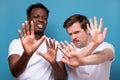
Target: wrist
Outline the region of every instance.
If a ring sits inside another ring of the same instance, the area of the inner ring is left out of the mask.
[[[89,45],[94,48],[95,47],[96,48],[99,44],[98,43],[90,42]]]
[[[85,56],[83,59],[83,65],[87,65],[87,58]]]
[[[24,51],[22,56],[27,57],[25,58],[30,58],[32,55],[25,54],[27,53],[25,52]]]

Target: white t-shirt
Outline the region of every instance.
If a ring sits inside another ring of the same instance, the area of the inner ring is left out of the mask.
[[[80,66],[77,68],[73,70],[68,69],[68,80],[109,80],[110,70],[112,61],[106,61],[106,62],[96,65],[90,65]],[[114,49],[113,45],[110,44],[106,42],[103,42],[102,44],[98,46],[94,52],[104,50],[102,49],[108,48],[112,50],[114,55]]]
[[[34,53],[32,57],[31,57],[25,70],[19,77],[15,78],[15,80],[54,80],[54,77],[52,72],[52,68],[49,62],[47,62],[44,58],[39,55],[35,53]],[[8,56],[9,56],[16,53],[17,54],[21,56],[23,52],[23,49],[20,39],[14,39],[11,43],[9,47]],[[47,50],[46,42],[44,40],[43,42],[40,46],[36,51],[42,51],[40,52],[45,53]],[[63,55],[58,49],[57,56],[56,60],[59,61],[60,61],[61,57],[62,58]],[[58,44],[57,40],[56,43],[57,44]]]

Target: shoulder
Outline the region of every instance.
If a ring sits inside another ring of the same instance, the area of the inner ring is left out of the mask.
[[[100,45],[105,48],[115,49],[113,45],[113,44],[106,42],[104,42]]]
[[[10,44],[11,45],[18,44],[22,43],[21,42],[19,38],[17,39],[13,39]]]
[[[115,52],[115,48],[114,48],[113,44],[106,42],[104,42],[100,44],[96,49],[98,51],[105,50],[103,49],[110,48],[108,49],[112,50],[113,54]]]
[[[23,49],[20,39],[19,38],[17,39],[13,39],[10,44],[8,50],[9,55],[8,56],[12,55],[13,54],[22,54]]]
[[[13,39],[10,44],[9,47],[9,51],[21,49],[19,48],[22,48],[22,45],[20,39],[19,38],[17,39]]]

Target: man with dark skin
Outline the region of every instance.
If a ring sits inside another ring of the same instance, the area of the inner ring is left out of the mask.
[[[38,3],[30,6],[27,10],[27,21],[24,21],[26,22],[22,24],[22,33],[19,29],[18,32],[20,39],[14,39],[11,43],[9,47],[9,55],[8,60],[10,68],[12,74],[15,78],[15,80],[65,80],[66,78],[66,73],[64,65],[60,60],[61,57],[62,59],[62,55],[58,49],[57,45],[58,43],[58,42],[49,38],[48,38],[44,35],[44,31],[46,27],[48,18],[49,11],[48,10],[43,4],[39,3]]]

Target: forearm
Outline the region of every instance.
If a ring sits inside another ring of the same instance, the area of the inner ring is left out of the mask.
[[[86,57],[84,57],[84,65],[94,65],[102,63],[107,59],[103,57],[97,57],[93,55],[90,56]]]
[[[109,49],[104,49],[103,51],[99,51],[89,56],[85,57],[84,58],[84,64],[87,65],[94,65],[102,63],[106,61],[109,61],[113,59],[114,57],[112,51]]]
[[[56,80],[66,80],[67,73],[65,69],[65,65],[64,67],[63,63],[59,62],[60,63],[55,62],[57,63],[51,64],[52,66],[55,79]]]
[[[21,73],[23,73],[27,65],[30,58],[31,57],[24,54],[26,53],[23,53],[23,54],[17,61],[12,64],[11,65],[11,70],[12,74],[14,77],[18,77]]]
[[[99,44],[96,44],[92,42],[90,43],[86,46],[87,47],[82,48],[82,51],[81,56],[85,57],[91,55],[93,51],[97,48]]]

